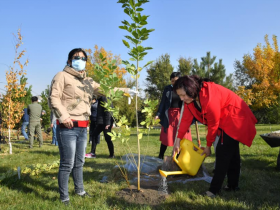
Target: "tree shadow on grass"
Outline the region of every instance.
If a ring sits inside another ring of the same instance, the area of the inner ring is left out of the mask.
[[[99,163],[95,161],[86,161],[84,165],[84,170],[83,176],[85,182],[94,180],[95,181],[99,182],[104,176],[108,177],[108,181],[111,180],[111,174],[113,167],[114,169],[115,164],[114,162],[110,163]],[[92,171],[85,170],[88,166],[89,167],[94,170]]]
[[[261,156],[257,155],[242,155],[242,157],[246,157],[241,161],[242,167],[246,168],[250,170],[267,171],[273,171],[277,170],[275,169],[277,158],[277,156],[273,155],[266,155],[264,156],[272,158],[270,160],[262,158]],[[273,161],[272,157],[275,157]]]
[[[0,169],[0,174],[2,175],[12,169],[9,167],[1,166]]]
[[[51,173],[42,173],[38,176],[32,176],[28,174],[22,174],[20,179],[19,180],[17,175],[15,175],[7,178],[1,181],[1,185],[7,187],[11,190],[13,190],[19,192],[23,192],[27,194],[29,193],[33,193],[36,197],[42,200],[47,200],[54,201],[58,198],[49,196],[49,195],[48,191],[52,191],[50,192],[57,191],[58,193],[57,179],[53,180],[56,184],[50,184],[50,181],[47,179],[52,179],[52,177],[57,177],[57,172],[53,172]]]
[[[57,151],[52,151],[38,150],[30,150],[30,153],[37,154],[41,154],[44,155],[42,154],[49,156],[57,156],[59,159],[59,151],[57,147]]]

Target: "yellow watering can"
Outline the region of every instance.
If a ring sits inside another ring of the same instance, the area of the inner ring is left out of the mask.
[[[165,171],[159,170],[160,174],[165,177],[169,175],[190,174],[188,175],[194,176],[196,175],[205,157],[205,154],[201,156],[203,150],[194,144],[193,142],[186,139],[182,139],[180,142],[180,154],[177,160],[177,154],[173,155],[173,159],[182,170],[183,171]]]

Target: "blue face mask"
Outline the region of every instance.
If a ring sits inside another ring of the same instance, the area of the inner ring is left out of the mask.
[[[73,59],[72,62],[72,66],[76,71],[80,71],[84,70],[86,65],[86,61],[81,60],[77,60]]]

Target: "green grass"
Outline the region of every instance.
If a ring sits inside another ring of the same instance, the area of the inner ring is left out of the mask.
[[[105,140],[101,140],[101,144],[97,146],[97,159],[87,159],[84,168],[84,183],[86,191],[96,196],[92,199],[86,198],[84,199],[74,195],[73,181],[70,177],[69,189],[70,197],[72,206],[68,208],[61,204],[59,197],[57,179],[58,168],[54,168],[48,171],[42,172],[37,176],[23,175],[19,181],[16,175],[0,181],[0,209],[101,209],[177,209],[280,209],[280,172],[275,171],[277,156],[279,152],[279,148],[271,148],[261,139],[260,134],[280,129],[278,125],[257,125],[257,134],[251,148],[240,145],[240,149],[242,161],[242,170],[240,180],[240,186],[241,190],[235,193],[225,192],[213,199],[209,199],[200,195],[208,190],[209,184],[204,181],[189,182],[185,184],[168,184],[170,195],[166,201],[160,205],[154,207],[146,205],[129,204],[115,196],[115,192],[127,186],[124,180],[118,181],[113,181],[111,174],[116,161],[122,164],[119,157],[129,152],[137,153],[137,142],[135,133],[128,142],[132,151],[128,151],[128,147],[115,140],[114,142],[117,159],[107,159],[109,154]],[[19,165],[21,168],[39,163],[44,164],[50,164],[59,159],[58,147],[50,145],[51,140],[44,140],[44,148],[39,148],[37,142],[34,143],[34,148],[30,150],[26,142],[21,143],[16,140],[13,141],[13,155],[8,155],[8,144],[1,145],[2,150],[0,153],[0,175],[11,169],[16,169]],[[159,130],[153,130],[150,135],[150,139],[145,135],[141,141],[141,155],[157,156],[159,151]],[[212,155],[206,159],[204,163],[211,175],[213,169],[214,155]],[[202,145],[205,145],[205,138],[206,132],[204,126],[200,125],[200,132]],[[109,183],[103,183],[100,182],[103,176],[109,176]],[[172,148],[170,146],[164,155],[171,155]],[[192,127],[193,138],[195,139],[195,128]],[[90,147],[88,144],[87,150],[89,153]]]

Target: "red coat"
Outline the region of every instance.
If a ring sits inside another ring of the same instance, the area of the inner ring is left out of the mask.
[[[203,86],[199,94],[199,99],[201,106],[201,113],[195,108],[194,103],[184,104],[184,111],[177,137],[182,139],[185,133],[186,133],[190,126],[194,117],[199,121],[204,124],[208,126],[208,133],[206,137],[207,142],[207,146],[211,146],[215,139],[216,135],[218,135],[219,129],[223,130],[224,132],[232,138],[250,147],[254,138],[256,134],[255,123],[256,125],[257,121],[250,109],[247,105],[240,97],[230,90],[224,87],[219,85],[212,82],[203,82]]]

